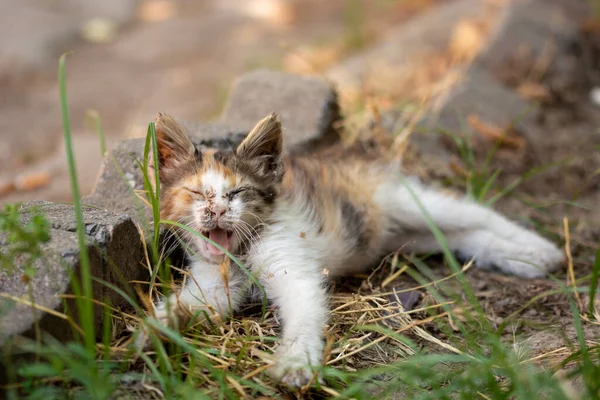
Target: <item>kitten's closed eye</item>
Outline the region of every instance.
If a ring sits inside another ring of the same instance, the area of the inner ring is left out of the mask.
[[[206,198],[205,197],[204,193],[196,189],[192,189],[190,188],[184,187],[185,190],[189,192],[202,198]]]
[[[231,191],[226,194],[228,195],[226,195],[230,201],[238,194],[248,190],[251,188],[243,187]]]

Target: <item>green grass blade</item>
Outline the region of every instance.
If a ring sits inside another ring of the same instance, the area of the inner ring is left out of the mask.
[[[153,204],[154,228],[154,248],[158,250],[160,235],[160,196],[160,169],[158,152],[156,132],[154,121],[149,124],[149,131],[152,144],[154,164],[155,192],[154,197],[157,204]]]
[[[532,169],[522,176],[518,178],[510,184],[506,186],[503,190],[498,193],[485,203],[489,206],[491,206],[499,200],[517,188],[521,184],[526,181],[543,172],[555,166],[563,165],[565,162],[564,160],[556,162],[547,164]]]
[[[106,148],[106,142],[104,132],[102,125],[102,121],[99,114],[96,110],[88,110],[86,114],[93,122],[95,130],[98,136],[100,143],[100,147],[101,155],[104,157],[106,154],[107,149]]]
[[[483,202],[488,192],[489,191],[501,172],[501,169],[498,169],[489,177],[481,189],[480,189],[477,197],[479,202]]]
[[[86,348],[91,354],[95,354],[95,339],[94,314],[92,299],[92,283],[89,258],[87,245],[85,241],[85,234],[83,217],[77,173],[73,151],[66,87],[66,54],[61,56],[59,63],[59,88],[63,127],[67,159],[75,213],[78,241],[80,254],[81,284],[83,291],[83,297],[82,301],[78,302],[81,320],[81,324],[85,334],[84,340]]]
[[[589,315],[593,317],[595,310],[594,304],[595,302],[596,294],[598,287],[598,283],[600,276],[600,247],[596,250],[595,260],[593,266],[592,275],[590,285],[590,291],[588,311]]]

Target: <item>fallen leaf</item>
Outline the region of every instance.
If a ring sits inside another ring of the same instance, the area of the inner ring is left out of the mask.
[[[117,26],[115,22],[104,18],[93,18],[85,23],[82,30],[82,37],[89,42],[96,43],[107,43],[111,42],[115,39],[117,31]]]
[[[295,5],[291,2],[283,0],[243,0],[245,1],[220,0],[217,4],[221,9],[230,10],[243,13],[252,17],[264,20],[274,25],[282,26],[286,26],[292,23],[297,17],[297,10]]]
[[[468,173],[464,167],[461,162],[456,159],[452,159],[449,164],[450,169],[455,175],[459,176],[464,177],[468,176]]]
[[[485,40],[486,26],[485,22],[474,20],[463,20],[458,22],[454,28],[449,43],[449,50],[455,60],[462,61],[472,60],[479,52],[482,47]]]
[[[525,81],[518,86],[516,90],[519,95],[526,99],[531,100],[538,100],[536,101],[549,100],[550,98],[550,93],[547,87],[538,83],[529,81]]]
[[[142,3],[138,10],[138,16],[140,20],[148,22],[153,22],[162,21],[170,19],[175,16],[176,12],[176,8],[174,3],[170,1],[164,0],[150,0]]]
[[[509,125],[507,128],[502,128],[494,124],[488,123],[483,121],[478,117],[476,115],[470,114],[467,119],[470,126],[479,134],[489,140],[499,143],[501,147],[516,149],[524,148],[526,143],[523,138],[514,136],[509,136],[512,130]]]
[[[421,298],[421,292],[414,290],[409,291],[403,291],[399,293],[393,295],[389,295],[388,298],[391,304],[399,302],[402,307],[405,311],[409,311],[413,310],[415,306]]]
[[[0,196],[8,195],[9,194],[17,190],[16,189],[16,188],[13,180],[3,180],[1,181],[0,182]]]
[[[51,178],[49,173],[45,172],[40,172],[23,175],[17,177],[14,182],[15,188],[19,191],[30,191],[38,189],[47,186],[50,182]]]
[[[309,75],[321,72],[325,70],[340,59],[342,54],[341,48],[334,46],[329,46],[327,47],[303,47],[295,49],[287,54],[285,56],[282,62],[284,70],[291,73]]]
[[[584,20],[583,20],[581,24],[581,28],[584,32],[591,33],[600,33],[600,18],[588,18]]]

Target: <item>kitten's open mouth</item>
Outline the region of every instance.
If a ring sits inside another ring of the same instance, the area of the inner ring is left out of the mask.
[[[226,250],[230,250],[229,249],[230,240],[234,232],[226,230],[221,228],[216,228],[209,231],[203,231],[202,234]],[[221,255],[225,253],[223,251],[207,241],[205,243],[209,252],[214,255]]]

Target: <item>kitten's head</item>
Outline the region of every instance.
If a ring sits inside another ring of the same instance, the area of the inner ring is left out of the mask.
[[[244,245],[249,244],[256,238],[261,226],[270,216],[283,178],[281,125],[276,115],[272,114],[260,121],[237,148],[229,150],[197,149],[180,126],[169,116],[160,113],[156,120],[156,129],[161,191],[161,218],[180,222],[201,233],[230,252],[235,253]],[[179,231],[197,253],[210,261],[217,261],[223,256],[223,252],[203,239]]]

